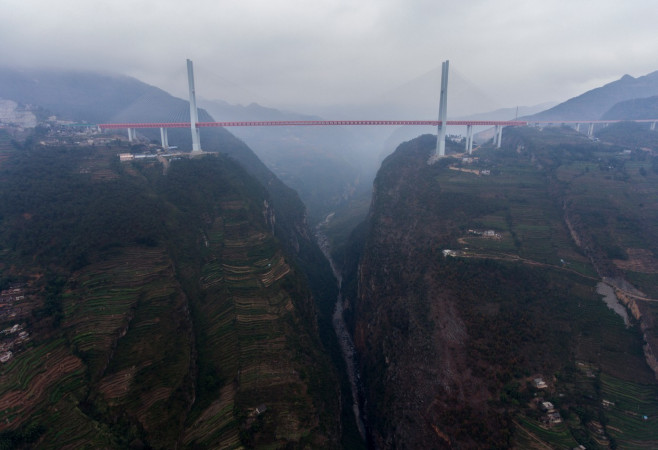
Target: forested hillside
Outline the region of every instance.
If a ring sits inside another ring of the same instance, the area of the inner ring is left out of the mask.
[[[658,95],[645,98],[636,98],[620,102],[616,104],[602,116],[602,119],[609,119],[613,120],[618,119],[632,120],[643,119],[654,119],[658,118]]]
[[[20,148],[4,145],[0,169],[0,219],[2,358],[0,365],[0,448],[136,448],[337,447],[340,435],[336,374],[319,338],[315,304],[307,281],[290,250],[300,238],[273,235],[277,220],[296,222],[277,209],[269,191],[233,160],[220,154],[172,161],[166,173],[158,160],[119,164],[119,147],[44,147],[28,144]]]
[[[658,303],[658,247],[658,184],[657,157],[650,151],[593,142],[567,128],[527,129],[506,129],[502,149],[480,148],[472,159],[445,158],[430,166],[426,162],[436,140],[427,134],[402,145],[384,161],[375,181],[373,199],[367,222],[358,230],[348,248],[344,288],[364,387],[372,440],[378,448],[570,448],[654,448],[658,443],[658,367],[656,363]]]

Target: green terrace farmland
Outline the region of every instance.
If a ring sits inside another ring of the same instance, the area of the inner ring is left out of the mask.
[[[583,278],[569,276],[575,283],[565,307],[573,323],[568,328],[579,331],[570,337],[577,358],[588,366],[589,377],[581,370],[571,372],[564,366],[547,393],[565,416],[559,425],[547,426],[540,423],[530,409],[515,418],[519,429],[515,435],[517,446],[525,448],[542,448],[544,442],[559,448],[582,444],[589,448],[616,446],[620,448],[653,448],[658,444],[655,424],[658,393],[655,374],[649,370],[642,349],[646,339],[656,339],[651,324],[657,316],[653,301],[644,301],[645,296],[656,298],[658,198],[658,173],[653,169],[656,157],[644,151],[623,152],[621,147],[594,143],[562,129],[515,129],[508,132],[508,150],[482,150],[476,163],[491,170],[491,176],[478,176],[467,172],[443,171],[436,177],[444,192],[478,197],[469,206],[481,204],[482,215],[472,214],[460,223],[461,237],[456,249],[467,247],[462,256],[512,261],[532,267],[556,269],[549,277],[562,286],[567,273],[581,274]],[[642,292],[635,291],[620,281],[613,281],[645,315],[639,333],[640,323],[629,328],[595,296],[587,295],[589,280],[601,277],[611,280],[625,279]],[[500,238],[495,239],[464,233],[463,229],[494,230]],[[544,319],[559,328],[559,321],[549,308],[544,308]]]
[[[581,443],[587,448],[653,448],[658,444],[655,424],[658,393],[655,374],[648,368],[642,348],[652,334],[651,322],[656,316],[653,301],[644,301],[645,296],[656,298],[656,273],[658,201],[658,175],[652,168],[656,157],[643,151],[624,152],[619,147],[592,143],[567,131],[519,129],[508,134],[515,151],[481,151],[478,163],[491,169],[491,175],[486,177],[460,172],[442,172],[437,178],[444,191],[458,194],[479,192],[498,209],[463,222],[460,229],[495,230],[501,238],[494,239],[462,233],[461,246],[469,245],[463,256],[501,259],[536,267],[553,268],[552,281],[564,286],[566,273],[581,274],[582,278],[570,276],[575,285],[570,289],[569,300],[563,307],[573,323],[567,328],[577,332],[569,337],[580,365],[578,370],[569,369],[568,357],[547,391],[533,394],[550,398],[564,417],[560,424],[542,425],[537,409],[526,406],[516,418],[515,443],[522,448],[543,448],[546,443],[557,448],[572,448]],[[600,297],[589,294],[588,280],[602,277],[614,280],[626,279],[642,292],[638,293],[619,280],[613,285],[623,289],[649,321],[641,324],[644,335],[639,332],[640,323],[628,328],[617,315],[600,301]],[[558,317],[548,308],[543,308],[544,319],[554,327],[560,327]],[[570,144],[561,143],[560,133],[573,138]]]
[[[0,365],[0,448],[224,448],[305,446],[332,448],[339,436],[336,378],[318,336],[314,302],[303,275],[272,233],[273,225],[266,214],[269,200],[266,190],[231,159],[218,155],[172,161],[166,174],[155,160],[118,164],[117,148],[42,148],[34,146],[12,153],[0,165],[0,245],[4,256],[0,271],[4,286],[16,284],[27,293],[21,326],[30,333],[26,341],[15,345],[9,361]],[[15,324],[8,318],[1,329],[10,328]]]
[[[561,260],[576,262],[579,266],[587,261],[573,244],[563,220],[561,206],[551,192],[552,185],[544,170],[511,156],[506,158],[492,152],[482,151],[476,164],[490,169],[491,175],[485,176],[463,171],[441,170],[436,177],[442,192],[451,200],[438,199],[448,211],[453,208],[459,211],[451,217],[460,231],[461,241],[469,246],[469,253],[490,252],[506,255],[512,253],[521,258],[557,266]],[[489,229],[497,235],[490,238],[481,235]],[[479,235],[475,235],[466,230],[475,230]],[[585,267],[585,272],[592,272]]]
[[[319,425],[311,415],[305,416],[305,411],[312,409],[312,400],[304,394],[304,378],[322,379],[321,373],[309,373],[303,368],[309,357],[294,337],[305,334],[300,323],[294,319],[295,304],[303,300],[309,294],[290,284],[291,268],[269,235],[254,227],[248,217],[248,208],[236,201],[222,202],[223,220],[215,220],[207,233],[211,236],[224,236],[216,245],[211,238],[201,269],[205,290],[204,301],[199,304],[196,312],[199,325],[199,350],[208,366],[201,368],[206,374],[204,390],[218,389],[224,380],[233,380],[240,390],[222,390],[215,401],[206,405],[199,403],[199,409],[194,410],[186,442],[212,447],[231,445],[239,442],[237,437],[240,432],[257,442],[259,435],[243,427],[258,418],[253,411],[263,403],[270,412],[261,425],[263,434],[275,433],[275,423],[281,438],[295,440],[310,434],[312,428]],[[223,432],[218,434],[200,432],[215,423]],[[233,444],[226,441],[226,435],[233,436]],[[231,413],[235,410],[240,411],[237,418]],[[242,349],[237,353],[230,350],[234,348]]]

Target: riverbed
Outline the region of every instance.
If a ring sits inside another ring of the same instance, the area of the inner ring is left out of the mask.
[[[355,361],[356,354],[353,342],[344,319],[343,312],[344,307],[341,290],[342,288],[342,278],[333,261],[330,254],[330,248],[328,239],[321,230],[322,225],[332,218],[330,214],[325,221],[317,226],[315,235],[317,242],[330,264],[338,283],[339,291],[336,301],[332,321],[333,327],[337,337],[345,363],[350,384],[353,403],[353,410],[358,430],[363,440],[366,441],[365,421],[360,406],[359,398],[361,393],[360,389],[359,376]]]

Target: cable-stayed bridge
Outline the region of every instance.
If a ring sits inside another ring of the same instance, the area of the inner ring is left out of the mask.
[[[296,120],[274,121],[199,121],[196,100],[192,62],[187,60],[189,92],[190,122],[181,121],[180,114],[171,121],[162,122],[149,122],[111,123],[97,124],[101,130],[120,129],[127,129],[130,142],[136,138],[136,129],[148,129],[159,128],[161,133],[161,140],[163,148],[168,148],[167,128],[191,128],[193,146],[192,153],[202,153],[200,144],[199,129],[210,127],[263,127],[304,126],[429,126],[438,127],[436,152],[430,159],[430,163],[445,155],[445,138],[447,126],[466,126],[465,152],[472,153],[473,145],[473,126],[495,126],[494,141],[494,146],[501,147],[503,127],[515,126],[571,125],[579,131],[582,124],[588,126],[587,133],[589,137],[593,135],[595,125],[606,125],[627,120],[575,120],[567,121],[555,120],[537,121],[509,120],[447,120],[448,68],[449,61],[445,61],[442,65],[442,72],[439,111],[439,120]],[[630,121],[641,123],[650,123],[650,130],[655,130],[658,119],[642,119]]]

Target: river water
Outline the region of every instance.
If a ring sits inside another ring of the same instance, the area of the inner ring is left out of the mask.
[[[361,393],[359,377],[355,362],[356,353],[352,339],[345,322],[343,314],[344,307],[341,290],[342,290],[342,278],[340,273],[337,269],[330,255],[330,248],[328,239],[321,229],[322,225],[326,224],[334,214],[330,214],[316,229],[315,235],[319,246],[330,264],[333,272],[338,282],[339,292],[336,301],[332,321],[333,327],[339,343],[345,363],[350,384],[353,403],[353,410],[357,426],[362,439],[366,442],[365,420],[361,411],[359,399]]]
[[[618,299],[613,288],[609,285],[603,282],[599,282],[597,285],[597,293],[603,296],[603,300],[609,308],[622,317],[627,327],[630,326],[630,323],[627,311],[624,305],[621,304]]]

